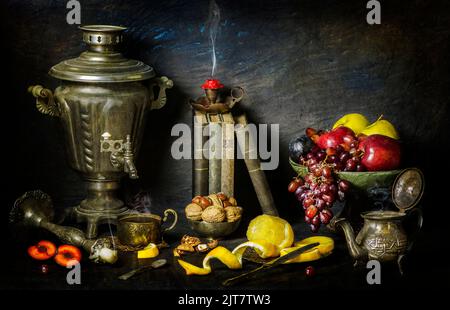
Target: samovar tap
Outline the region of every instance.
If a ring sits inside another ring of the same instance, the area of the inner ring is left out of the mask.
[[[124,150],[125,150],[123,158],[124,158],[124,171],[130,175],[128,176],[132,179],[137,179],[138,177],[137,170],[134,163],[134,155],[132,151],[132,148],[131,139],[130,135],[127,135],[125,144],[124,145]]]

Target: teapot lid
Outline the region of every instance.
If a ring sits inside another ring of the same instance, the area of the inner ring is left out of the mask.
[[[416,206],[419,202],[423,194],[424,190],[425,183],[423,174],[420,169],[414,168],[408,168],[399,173],[395,180],[393,184],[392,191],[392,199],[397,208],[401,211],[406,211]]]
[[[123,40],[123,31],[127,29],[121,26],[101,25],[87,25],[79,27],[83,32],[83,41],[88,44],[89,49],[76,58],[65,60],[54,66],[50,69],[49,74],[54,77],[59,79],[78,82],[99,83],[126,82],[139,81],[149,79],[155,76],[153,68],[137,60],[126,59],[117,49]]]

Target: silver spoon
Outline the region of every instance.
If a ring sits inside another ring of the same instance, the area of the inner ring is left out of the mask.
[[[165,259],[161,259],[154,261],[151,265],[143,266],[132,270],[118,277],[118,279],[125,280],[127,280],[137,274],[139,274],[148,269],[154,269],[159,268],[163,266],[167,263],[167,260]]]

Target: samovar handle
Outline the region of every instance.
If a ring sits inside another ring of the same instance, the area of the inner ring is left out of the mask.
[[[57,105],[54,99],[53,92],[50,90],[40,85],[28,86],[28,90],[36,99],[36,107],[39,112],[52,116],[61,116]]]
[[[161,77],[153,78],[150,83],[149,87],[150,97],[149,108],[152,109],[159,109],[163,107],[166,103],[167,101],[166,93],[166,89],[169,89],[173,87],[173,81],[164,76]],[[158,97],[155,99],[154,89],[155,85],[159,87]]]

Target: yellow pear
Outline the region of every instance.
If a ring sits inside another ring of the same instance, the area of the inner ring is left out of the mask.
[[[369,125],[369,122],[365,116],[361,114],[355,113],[350,113],[352,114],[347,114],[342,117],[333,125],[333,129],[334,129],[340,126],[344,126],[351,129],[356,135],[357,135]]]
[[[370,125],[362,131],[361,130],[361,134],[368,136],[376,134],[387,136],[394,139],[399,139],[399,136],[397,131],[393,125],[388,121],[384,119],[381,118],[384,116],[380,116],[379,119]]]

